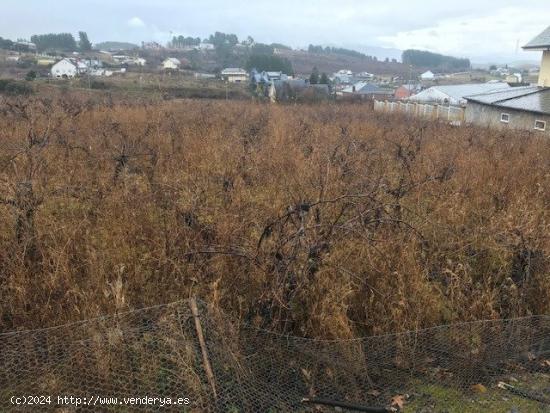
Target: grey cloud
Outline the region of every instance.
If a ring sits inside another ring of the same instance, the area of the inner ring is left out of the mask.
[[[2,12],[0,16],[0,36],[13,38],[28,37],[32,34],[55,31],[87,31],[92,41],[115,40],[139,41],[152,39],[167,40],[171,32],[180,34],[204,37],[216,30],[235,33],[242,38],[251,35],[258,41],[281,42],[296,46],[304,46],[310,43],[329,43],[335,45],[358,44],[392,47],[406,47],[406,38],[418,33],[431,37],[430,42],[424,37],[417,40],[408,39],[415,44],[443,49],[449,31],[441,30],[442,23],[456,21],[455,25],[462,28],[463,41],[457,43],[455,31],[456,54],[465,55],[472,53],[470,47],[480,36],[472,27],[471,21],[498,16],[502,10],[517,6],[517,0],[467,0],[451,3],[443,3],[439,0],[426,0],[420,3],[407,0],[366,1],[362,0],[293,0],[265,1],[234,0],[230,2],[219,0],[190,1],[186,0],[84,0],[75,8],[75,0],[57,0],[50,2],[34,0],[2,0]],[[491,20],[496,34],[508,38],[518,31],[520,22],[530,21],[533,10],[545,11],[547,0],[523,0],[517,21],[501,18]],[[502,47],[497,44],[492,48]]]

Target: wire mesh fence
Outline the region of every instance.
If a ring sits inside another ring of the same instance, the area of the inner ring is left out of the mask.
[[[286,336],[243,325],[200,302],[196,311],[185,301],[47,329],[0,334],[0,411],[167,411],[190,412],[290,412],[335,411],[320,399],[376,408],[381,411],[434,412],[550,412],[550,315],[508,320],[471,322],[397,334],[349,340],[325,341]],[[312,399],[321,403],[304,403],[303,399]]]

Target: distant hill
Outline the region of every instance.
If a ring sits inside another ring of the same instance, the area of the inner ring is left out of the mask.
[[[354,72],[367,72],[379,75],[394,75],[409,76],[409,67],[398,62],[386,62],[378,60],[373,60],[355,56],[351,56],[334,53],[310,53],[306,51],[290,50],[282,50],[277,53],[282,57],[289,59],[296,73],[301,74],[309,74],[315,66],[320,72],[330,74],[342,69],[348,69]]]
[[[358,51],[359,51],[367,55],[376,56],[380,60],[384,60],[388,57],[390,60],[395,59],[401,61],[402,54],[402,50],[397,49],[393,48],[389,48],[373,46],[367,46],[360,44],[350,44],[345,46]]]
[[[121,50],[131,50],[137,48],[139,48],[139,46],[135,44],[127,42],[107,41],[95,44],[94,47],[95,49],[100,50],[114,51]]]
[[[471,66],[470,60],[466,58],[458,58],[421,50],[410,49],[404,51],[402,55],[402,62],[407,65],[411,65],[418,68],[429,68],[433,70],[468,70]]]

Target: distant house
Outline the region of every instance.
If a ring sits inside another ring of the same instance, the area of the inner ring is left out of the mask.
[[[502,90],[511,88],[507,83],[482,83],[480,84],[470,84],[452,85],[434,86],[424,90],[419,93],[414,95],[409,98],[410,101],[422,103],[433,103],[453,105],[463,105],[467,103],[465,97],[478,94]]]
[[[415,94],[416,93],[420,92],[420,86],[418,85],[413,85],[407,84],[399,87],[395,90],[394,94],[394,98],[397,99],[406,99]]]
[[[284,78],[288,77],[280,71],[267,71],[262,73],[262,74],[269,82],[283,80],[287,80]]]
[[[434,73],[428,70],[420,75],[421,80],[429,81],[430,80],[434,80],[436,76],[435,75]]]
[[[512,84],[521,83],[522,81],[522,74],[520,73],[514,73],[506,76],[506,82]]]
[[[355,75],[355,78],[359,80],[370,80],[374,78],[374,74],[372,74],[368,72],[360,72]]]
[[[52,66],[51,71],[52,77],[59,78],[72,78],[85,73],[88,71],[88,66],[83,62],[76,59],[69,58],[65,58],[56,63]]]
[[[78,59],[71,59],[76,66],[77,67],[77,71],[79,75],[87,73],[90,67],[88,62]]]
[[[129,62],[130,64],[142,67],[146,65],[147,61],[146,59],[139,57],[134,57],[136,58],[132,58]]]
[[[351,83],[353,79],[353,72],[350,70],[346,69],[342,69],[335,73],[333,75],[331,80],[336,83],[340,83],[347,84]]]
[[[214,44],[205,42],[204,43],[200,43],[198,46],[198,49],[201,50],[205,51],[210,50],[214,50],[215,48]]]
[[[393,89],[389,89],[381,88],[377,85],[365,82],[358,82],[354,84],[343,89],[340,93],[341,96],[346,97],[354,96],[359,97],[363,99],[372,99],[377,98],[382,99],[392,97],[394,93]]]
[[[181,61],[179,59],[170,57],[170,58],[165,59],[162,64],[163,69],[168,70],[178,70],[181,65]]]
[[[36,62],[38,66],[50,66],[56,63],[57,59],[54,57],[47,55],[36,55],[35,58],[36,58]]]
[[[258,84],[264,84],[268,85],[272,83],[272,82],[281,81],[291,80],[288,75],[280,71],[264,71],[260,73],[255,69],[253,69],[250,74],[251,79],[253,83]]]
[[[195,78],[200,79],[212,79],[216,78],[216,74],[206,73],[195,72],[194,75]]]
[[[222,79],[228,82],[233,83],[240,83],[248,81],[248,74],[246,70],[239,68],[227,68],[221,71],[221,75]]]
[[[15,50],[32,52],[37,50],[37,48],[36,44],[32,42],[22,41],[16,41],[13,46]]]

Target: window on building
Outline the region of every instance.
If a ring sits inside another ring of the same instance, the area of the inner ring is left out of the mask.
[[[545,131],[546,129],[546,122],[544,121],[536,120],[535,122],[534,129],[542,131]]]
[[[501,116],[501,122],[505,123],[509,123],[510,115],[507,113],[502,113]]]

